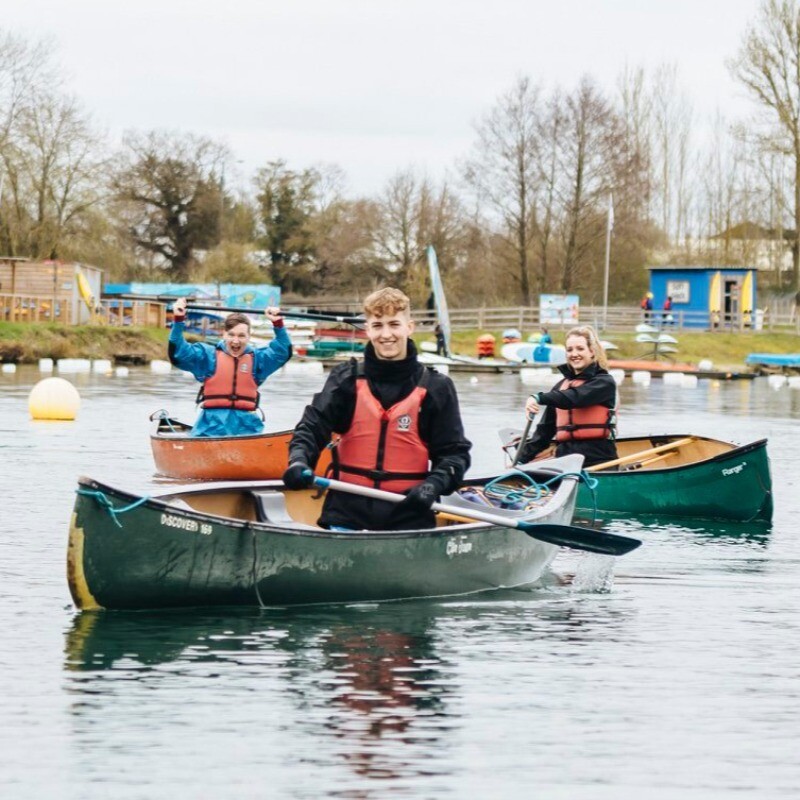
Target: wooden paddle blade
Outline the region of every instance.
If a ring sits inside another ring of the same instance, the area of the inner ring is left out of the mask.
[[[641,540],[577,526],[543,523],[529,523],[517,521],[515,526],[532,537],[556,545],[596,553],[615,556],[622,556],[637,548],[642,544]]]

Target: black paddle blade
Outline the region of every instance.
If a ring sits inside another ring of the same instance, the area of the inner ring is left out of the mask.
[[[560,546],[595,553],[616,556],[622,556],[642,545],[641,540],[577,526],[542,523],[542,524],[518,522],[518,528],[534,538]]]

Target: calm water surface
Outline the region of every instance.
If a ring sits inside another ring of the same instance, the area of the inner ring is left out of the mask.
[[[799,797],[800,788],[800,547],[797,534],[800,391],[770,389],[764,380],[727,384],[702,381],[697,389],[623,384],[622,433],[697,433],[743,442],[769,436],[777,512],[773,526],[616,521],[611,529],[644,538],[644,546],[620,560],[564,552],[554,563],[554,577],[545,588],[476,599],[307,609],[76,614],[65,581],[66,533],[77,478],[81,473],[144,492],[153,487],[148,414],[162,407],[191,420],[195,383],[183,376],[132,370],[129,377],[70,376],[83,396],[79,419],[73,423],[31,422],[26,397],[41,375],[30,367],[13,375],[0,374],[0,448],[3,507],[0,543],[0,798],[364,798],[397,797],[644,798]],[[515,376],[455,376],[478,474],[502,470],[498,428],[521,425],[526,389]],[[271,428],[291,427],[323,377],[294,371],[270,378],[266,404]]]

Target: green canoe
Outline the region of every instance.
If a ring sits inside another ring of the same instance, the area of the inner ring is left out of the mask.
[[[271,481],[206,484],[179,487],[150,497],[119,490],[89,478],[81,478],[70,526],[68,552],[68,581],[74,602],[79,609],[125,609],[225,605],[266,606],[371,601],[460,595],[536,583],[559,548],[515,528],[440,515],[437,528],[408,531],[369,531],[338,533],[316,527],[322,500],[318,490],[284,492],[281,482]],[[522,522],[568,526],[573,515],[581,456],[565,466],[543,498],[525,511],[493,510]],[[553,473],[535,470],[531,474],[547,481]]]
[[[604,515],[652,515],[704,519],[719,519],[741,521],[771,521],[773,512],[772,485],[766,438],[742,446],[706,437],[686,434],[623,438],[616,441],[619,459],[586,470],[598,482],[593,494],[584,482],[579,489],[577,507],[581,517],[596,511]]]

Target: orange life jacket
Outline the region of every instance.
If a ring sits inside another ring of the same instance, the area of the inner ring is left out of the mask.
[[[334,450],[334,475],[357,485],[374,487],[394,492],[403,492],[422,482],[428,476],[429,458],[428,448],[419,435],[419,419],[422,402],[427,392],[428,369],[424,369],[420,382],[409,395],[388,409],[384,409],[372,393],[365,377],[356,376],[356,405],[350,429],[342,435]],[[390,470],[384,468],[385,463],[392,466]]]
[[[555,441],[560,442],[573,440],[608,439],[613,439],[615,435],[615,426],[616,409],[601,405],[594,405],[580,408],[564,409],[556,408],[556,430]],[[567,389],[585,383],[585,378],[566,379],[559,389]]]
[[[234,408],[239,410],[254,411],[258,407],[259,401],[258,386],[253,376],[254,354],[250,352],[238,357],[233,356],[221,349],[217,349],[215,373],[205,380],[198,395],[198,401],[205,408]]]

